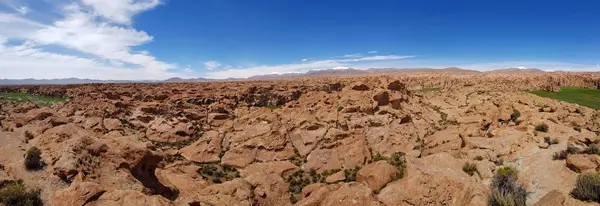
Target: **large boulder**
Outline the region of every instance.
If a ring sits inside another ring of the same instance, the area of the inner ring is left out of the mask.
[[[600,158],[594,155],[582,154],[576,154],[572,155],[569,155],[566,160],[566,162],[567,166],[579,172],[595,171],[596,169],[600,164]]]
[[[105,193],[98,198],[99,199],[84,205],[95,206],[164,206],[173,205],[170,201],[162,197],[157,195],[149,196],[137,191],[129,190],[117,190]]]
[[[357,172],[356,177],[356,181],[366,183],[370,189],[375,190],[379,190],[385,186],[388,183],[397,177],[399,171],[392,165],[390,165],[386,160],[382,160],[371,164],[366,165]]]
[[[59,206],[65,206],[84,205],[95,198],[97,198],[105,192],[105,190],[102,190],[100,185],[90,182],[82,182],[80,183],[74,183],[68,188],[58,191],[53,195],[51,199],[52,205]]]
[[[191,161],[200,163],[219,162],[220,160],[219,154],[221,150],[221,134],[217,131],[209,131],[204,133],[202,137],[197,141],[190,145],[181,149],[180,152],[183,157]]]
[[[366,205],[371,206],[382,205],[372,194],[372,191],[366,185],[358,183],[344,183],[342,184],[333,184],[329,185],[325,184],[315,184],[305,187],[302,192],[304,197],[295,205],[306,206],[328,206],[351,205]]]
[[[254,194],[252,190],[252,185],[243,179],[239,178],[221,184],[213,185],[207,187],[202,190],[197,192],[197,196],[194,201],[189,203],[191,205],[220,205],[243,206],[250,206],[254,205]]]

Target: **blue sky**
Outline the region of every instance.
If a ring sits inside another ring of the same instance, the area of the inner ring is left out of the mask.
[[[72,77],[102,79],[166,79],[172,77],[192,77],[225,78],[277,73],[302,72],[315,69],[394,67],[400,68],[419,67],[433,67],[438,68],[454,66],[470,69],[486,70],[510,67],[534,67],[547,70],[600,71],[600,2],[591,0],[579,1],[453,1],[443,0],[403,1],[330,1],[204,0],[200,1],[166,0],[0,0],[0,78],[61,78]]]

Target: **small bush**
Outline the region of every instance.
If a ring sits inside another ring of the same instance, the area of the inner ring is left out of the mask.
[[[338,112],[342,111],[344,108],[343,106],[338,106],[337,109]]]
[[[537,125],[535,128],[536,131],[543,132],[548,132],[549,128],[549,126],[547,124],[544,123]]]
[[[40,149],[36,147],[32,147],[26,152],[25,161],[24,163],[26,168],[30,170],[38,169],[42,167],[43,165],[42,161],[41,160],[41,153]]]
[[[580,175],[577,179],[575,187],[571,192],[572,196],[577,199],[587,201],[594,201],[600,203],[600,173],[586,173]]]
[[[516,122],[517,120],[520,116],[521,115],[520,111],[519,111],[515,109],[514,108],[513,112],[510,117],[510,121]]]
[[[42,199],[41,201],[40,196],[41,190],[37,189],[30,190],[28,191],[21,181],[14,183],[10,183],[4,186],[0,191],[0,205],[5,205],[9,206],[13,205],[26,206],[39,206],[43,205]]]
[[[559,152],[555,152],[553,155],[553,159],[556,160],[563,160],[567,158],[568,156],[568,155],[572,154],[577,153],[575,149],[570,147],[565,150],[563,150]]]
[[[25,131],[24,134],[25,138],[25,142],[28,143],[28,141],[33,139],[34,137],[34,136],[31,132],[27,131]]]
[[[600,155],[600,148],[598,148],[598,146],[594,144],[590,144],[588,147],[587,151],[585,151],[589,154],[593,154]]]
[[[462,170],[463,168],[463,171],[471,176],[473,176],[477,171],[476,165],[472,163],[468,163],[468,162],[464,164]]]
[[[517,176],[517,172],[513,167],[509,166],[506,166],[499,168],[496,174],[496,176],[503,177],[515,177]]]
[[[492,179],[492,183],[490,186],[490,194],[488,198],[488,205],[493,206],[525,206],[528,193],[523,186],[517,183],[517,171],[513,168],[509,166],[506,166],[499,169]]]
[[[559,144],[560,141],[556,138],[552,138],[551,143],[552,144]]]

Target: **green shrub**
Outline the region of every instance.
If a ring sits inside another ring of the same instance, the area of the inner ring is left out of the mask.
[[[477,171],[476,165],[472,163],[468,163],[468,162],[464,164],[462,170],[463,168],[463,171],[471,176],[473,176]]]
[[[544,123],[537,125],[535,128],[536,131],[543,132],[548,132],[549,128],[549,126],[547,124]]]
[[[513,168],[509,166],[506,166],[499,169],[493,178],[490,187],[490,194],[488,198],[488,205],[493,206],[525,206],[528,193],[523,186],[517,183],[517,171]]]
[[[515,109],[514,108],[513,112],[510,117],[510,121],[516,122],[517,120],[520,116],[521,115],[520,111],[519,111]]]
[[[26,153],[25,159],[24,163],[26,168],[30,170],[39,169],[43,166],[43,162],[41,160],[41,153],[40,149],[36,147],[31,147]]]
[[[569,147],[565,150],[559,151],[560,152],[555,152],[553,155],[553,159],[556,160],[563,160],[567,158],[568,156],[568,155],[576,153],[576,150],[573,148]]]
[[[594,144],[590,144],[588,147],[588,148],[586,152],[589,154],[593,154],[600,155],[600,148]]]
[[[577,199],[587,201],[594,201],[600,203],[600,173],[586,173],[580,175],[577,179],[575,187],[571,192],[572,196]]]
[[[343,106],[338,106],[337,109],[338,112],[342,111],[344,108]]]
[[[37,189],[30,190],[28,191],[22,182],[17,182],[13,183],[9,183],[0,189],[0,205],[15,206],[39,206],[43,205],[42,199],[41,201],[40,196],[41,190]]]
[[[31,132],[27,131],[26,132],[25,130],[24,135],[26,139],[25,140],[26,144],[28,141],[33,139],[34,137],[34,136]]]
[[[505,166],[500,168],[497,170],[496,176],[503,177],[515,177],[517,176],[517,172],[513,167],[509,166]]]
[[[560,141],[556,138],[552,138],[551,143],[552,144],[559,144]]]

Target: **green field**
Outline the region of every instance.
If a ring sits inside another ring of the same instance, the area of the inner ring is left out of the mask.
[[[579,105],[588,107],[596,109],[600,109],[600,90],[572,87],[561,87],[560,92],[538,91],[529,91],[529,93],[544,97],[550,98],[571,103],[579,104]]]
[[[6,100],[18,102],[22,102],[30,100],[41,106],[51,106],[64,103],[67,101],[67,98],[61,97],[44,96],[27,94],[23,93],[6,93],[0,92],[0,99],[6,99]]]

